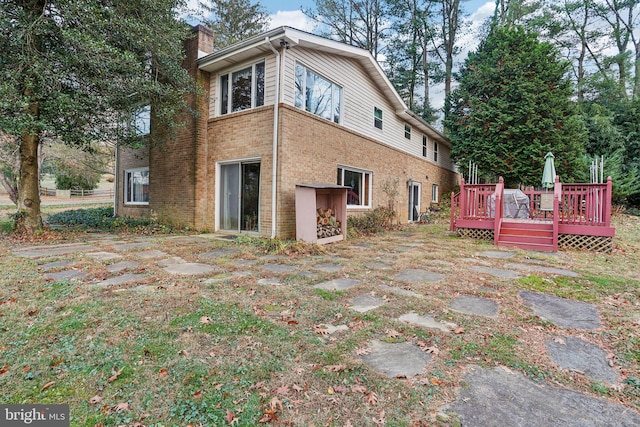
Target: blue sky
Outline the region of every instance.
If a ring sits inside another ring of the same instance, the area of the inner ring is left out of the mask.
[[[315,0],[262,0],[261,3],[267,10],[270,13],[272,22],[271,27],[277,27],[285,25],[308,31],[313,31],[313,23],[309,21],[301,11],[301,7],[310,8],[315,8]],[[495,4],[495,0],[472,0],[466,1],[462,0],[463,8],[473,21],[474,14],[480,19],[484,20],[488,10],[493,11]]]

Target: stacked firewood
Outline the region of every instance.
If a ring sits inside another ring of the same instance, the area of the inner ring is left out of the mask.
[[[336,218],[332,209],[328,208],[329,209],[317,209],[317,238],[325,238],[340,235],[342,234],[341,225],[340,221],[336,219]]]

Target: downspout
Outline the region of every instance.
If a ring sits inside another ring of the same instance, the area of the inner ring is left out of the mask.
[[[275,101],[274,106],[272,154],[272,198],[271,202],[272,206],[272,219],[271,217],[272,226],[271,237],[272,239],[276,237],[277,203],[277,159],[278,149],[279,119],[279,113],[280,91],[279,87],[280,79],[280,53],[272,45],[269,37],[265,37],[265,41],[276,57],[276,69],[275,73],[276,77],[275,86]]]
[[[115,177],[114,181],[115,185],[114,192],[114,198],[113,205],[114,203],[113,212],[113,217],[118,217],[118,196],[119,192],[118,189],[118,185],[120,181],[119,164],[119,153],[118,149],[119,145],[116,140],[115,149],[115,172],[114,177]]]

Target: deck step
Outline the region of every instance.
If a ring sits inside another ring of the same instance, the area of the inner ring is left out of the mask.
[[[554,251],[553,230],[553,224],[543,222],[529,223],[506,220],[502,222],[499,239],[497,243],[500,246],[506,246],[517,247],[523,249],[541,251]]]
[[[554,252],[553,244],[542,244],[528,243],[508,241],[499,241],[497,246],[506,247],[516,247],[522,249],[528,250],[550,252]]]

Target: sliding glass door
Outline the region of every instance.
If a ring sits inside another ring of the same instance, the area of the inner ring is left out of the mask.
[[[220,174],[220,224],[220,229],[228,231],[259,231],[258,226],[259,222],[260,162],[239,162],[221,165]]]

